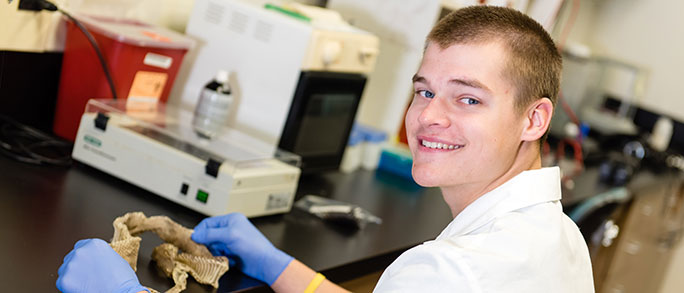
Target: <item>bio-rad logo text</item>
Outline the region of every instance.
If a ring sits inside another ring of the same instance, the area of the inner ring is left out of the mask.
[[[116,161],[116,157],[110,154],[105,153],[101,148],[102,142],[100,139],[94,137],[89,135],[85,135],[84,138],[85,144],[83,144],[83,149],[84,149],[104,158],[105,158],[111,161]]]
[[[94,137],[89,135],[85,135],[84,138],[85,142],[86,142],[94,146],[99,147],[102,145],[102,142],[98,139]]]

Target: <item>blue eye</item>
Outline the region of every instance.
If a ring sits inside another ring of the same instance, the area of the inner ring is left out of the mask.
[[[420,90],[416,92],[421,96],[428,98],[434,98],[435,94],[431,92],[426,90]]]
[[[477,100],[472,98],[463,98],[459,100],[462,103],[469,105],[475,105],[480,104],[480,101]]]

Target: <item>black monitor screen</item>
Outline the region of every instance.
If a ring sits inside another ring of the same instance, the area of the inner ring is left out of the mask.
[[[304,156],[311,155],[327,155],[337,153],[346,141],[348,134],[349,121],[353,118],[355,111],[354,107],[357,102],[357,98],[355,94],[351,93],[327,93],[323,94],[312,94],[302,119],[301,126],[295,143],[294,152]]]

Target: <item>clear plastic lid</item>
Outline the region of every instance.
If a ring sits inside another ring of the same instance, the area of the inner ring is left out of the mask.
[[[100,100],[90,99],[86,107],[85,113],[97,114],[98,113],[107,114],[110,118],[108,123],[116,123],[117,127],[125,128],[196,157],[204,160],[211,159],[236,166],[253,165],[261,161],[275,158],[288,164],[299,167],[302,160],[298,155],[286,152],[237,130],[226,127],[216,136],[211,139],[202,138],[192,128],[192,113],[188,111],[162,103],[153,104],[146,109],[127,107],[126,100]]]
[[[136,20],[126,19],[118,19],[98,16],[78,15],[73,16],[84,24],[88,30],[99,33],[117,41],[141,47],[149,47],[173,49],[183,49],[188,50],[194,47],[195,40],[187,36],[165,28],[151,25]]]

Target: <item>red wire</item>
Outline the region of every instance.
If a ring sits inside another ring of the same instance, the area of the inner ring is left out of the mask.
[[[577,125],[579,127],[580,125],[580,121],[577,116],[564,98],[562,92],[559,92],[559,102],[567,114],[571,121]]]
[[[572,174],[564,176],[563,180],[567,180],[576,176],[584,169],[582,149],[581,145],[578,140],[565,138],[560,140],[557,148],[556,155],[556,159],[559,163],[561,158],[565,157],[565,147],[566,143],[570,145],[573,149],[574,153],[574,157],[575,167]]]
[[[564,47],[570,32],[576,20],[577,16],[579,12],[580,4],[580,0],[573,0],[573,7],[571,12],[561,34],[558,47],[559,51],[562,51]]]

